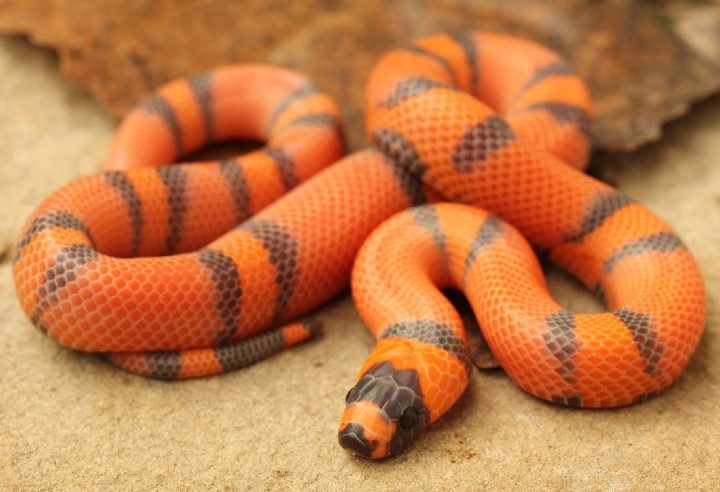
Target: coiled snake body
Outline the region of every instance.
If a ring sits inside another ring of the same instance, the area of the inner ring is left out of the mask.
[[[341,157],[343,145],[339,112],[334,102],[303,77],[283,69],[264,66],[227,67],[166,85],[130,113],[118,131],[105,172],[69,183],[46,200],[29,218],[15,247],[14,272],[19,299],[27,315],[52,338],[73,349],[108,353],[111,362],[132,372],[167,379],[201,376],[235,369],[302,340],[316,331],[315,322],[291,321],[341,291],[352,275],[353,298],[361,315],[378,340],[348,397],[339,432],[340,444],[357,454],[378,459],[399,452],[420,430],[440,417],[455,403],[467,385],[470,363],[463,323],[440,289],[451,287],[464,290],[493,353],[509,376],[530,394],[565,405],[607,408],[641,401],[667,388],[681,374],[701,336],[705,313],[705,293],[701,275],[690,253],[666,223],[620,192],[579,172],[589,153],[590,109],[586,88],[555,53],[533,43],[504,35],[476,33],[464,36],[436,35],[385,55],[374,68],[367,85],[367,132],[376,149],[357,152],[318,172]],[[574,314],[557,305],[548,294],[542,272],[526,239],[603,298],[611,311],[598,314]],[[262,139],[268,142],[262,150],[220,162],[166,166],[210,141],[234,138]]]

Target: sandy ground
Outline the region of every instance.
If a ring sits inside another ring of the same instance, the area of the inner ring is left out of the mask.
[[[0,266],[0,490],[261,490],[406,489],[707,490],[720,489],[720,254],[720,97],[698,104],[688,116],[670,125],[662,141],[627,156],[602,156],[596,164],[599,174],[655,210],[678,230],[704,270],[710,301],[706,333],[687,371],[670,391],[644,404],[618,410],[590,411],[561,408],[537,400],[518,389],[501,371],[473,374],[469,390],[449,414],[418,439],[410,451],[379,464],[348,456],[336,443],[336,432],[345,394],[373,343],[346,295],[318,311],[327,328],[322,338],[243,370],[219,377],[176,383],[148,380],[121,372],[92,356],[64,349],[34,329],[17,306],[7,252],[22,221],[45,195],[72,179],[96,171],[104,157],[115,125],[92,100],[59,75],[54,57],[18,39],[0,39],[0,247],[7,251]],[[568,308],[583,309],[594,305],[575,283],[555,274],[550,281],[558,300]]]

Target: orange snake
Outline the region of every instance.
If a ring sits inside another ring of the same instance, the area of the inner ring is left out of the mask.
[[[557,54],[533,43],[505,35],[475,33],[459,36],[433,35],[386,54],[374,68],[366,88],[367,133],[377,150],[363,150],[340,160],[344,147],[339,110],[333,101],[305,78],[284,69],[259,65],[227,67],[165,85],[129,114],[119,129],[104,172],[72,182],[46,199],[24,224],[15,249],[14,276],[21,305],[33,322],[59,343],[78,350],[105,352],[113,363],[137,374],[170,379],[202,376],[235,369],[305,339],[317,329],[316,322],[291,321],[345,289],[352,274],[353,297],[360,314],[379,341],[360,371],[357,384],[348,394],[339,434],[340,444],[361,456],[379,458],[400,452],[417,433],[445,413],[463,393],[469,377],[470,361],[462,321],[439,289],[456,288],[466,293],[491,349],[509,376],[526,391],[545,400],[573,406],[610,407],[639,402],[667,388],[683,371],[701,336],[705,314],[705,289],[696,263],[670,227],[641,205],[611,187],[579,172],[588,157],[591,113],[588,91]],[[551,300],[539,265],[523,236],[545,255],[577,277],[608,304],[608,313],[575,315]],[[264,149],[220,162],[167,165],[210,142],[238,138],[266,140]]]

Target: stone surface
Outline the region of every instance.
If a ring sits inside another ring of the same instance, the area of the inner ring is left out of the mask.
[[[717,248],[720,243],[720,99],[714,98],[696,106],[689,115],[667,127],[664,139],[631,154],[596,156],[594,171],[668,219],[695,254],[705,274],[710,300],[706,333],[685,374],[671,390],[646,403],[624,409],[593,411],[562,408],[533,399],[514,385],[502,371],[473,372],[469,389],[454,409],[422,435],[408,452],[379,464],[348,456],[337,444],[336,433],[346,394],[373,343],[346,294],[317,312],[326,325],[323,337],[242,370],[218,377],[174,383],[149,380],[123,373],[92,356],[65,350],[34,329],[18,307],[7,253],[0,267],[0,490],[409,490],[538,490],[717,490],[720,486],[720,261]],[[18,39],[0,38],[0,209],[0,245],[11,245],[22,221],[44,196],[70,180],[98,169],[107,151],[114,125],[96,103],[60,75],[55,57]],[[551,270],[551,286],[558,300],[570,310],[597,310],[597,304],[563,275]]]

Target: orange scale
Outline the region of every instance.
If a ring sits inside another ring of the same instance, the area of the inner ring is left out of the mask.
[[[223,372],[222,366],[219,362],[213,350],[209,349],[200,349],[196,350],[181,351],[180,360],[181,369],[177,378],[182,379],[196,377],[200,375],[208,375],[217,374]]]
[[[302,128],[295,126],[287,126],[299,118],[306,115],[316,113],[325,113],[340,118],[340,110],[333,100],[326,94],[319,92],[308,96],[298,99],[285,108],[275,119],[271,128],[269,128],[269,134],[274,141],[283,134],[290,133],[301,133],[312,125],[309,125]]]
[[[228,231],[237,224],[237,213],[235,203],[226,179],[215,169],[189,167],[183,196],[186,204],[186,209],[182,217],[183,223],[183,231],[182,240],[176,251],[193,251],[204,246]]]
[[[156,92],[167,100],[174,110],[174,114],[180,128],[181,138],[183,147],[182,152],[183,154],[192,152],[196,150],[207,141],[208,137],[206,133],[206,124],[204,115],[196,97],[188,81],[184,79],[172,81],[159,88]]]
[[[575,392],[575,388],[563,379],[560,375],[555,372],[555,368],[543,363],[539,361],[533,361],[529,356],[508,362],[506,359],[499,359],[503,368],[511,379],[519,386],[529,393],[549,401],[553,395],[569,393]]]
[[[239,67],[227,66],[212,71],[213,81],[211,92],[214,109],[214,119],[216,138],[223,140],[234,138],[244,138],[262,140],[268,139],[267,128],[276,108],[288,97],[309,82],[306,78],[281,67],[257,65],[244,65]]]
[[[269,156],[261,152],[253,152],[238,159],[239,164],[241,164],[249,193],[251,213],[256,213],[271,203],[279,197],[286,191],[284,185],[276,168],[275,161]],[[268,170],[273,168],[273,172]]]
[[[220,325],[214,306],[216,293],[210,281],[201,283],[196,280],[208,276],[204,267],[199,263],[194,255],[174,256],[173,267],[164,266],[164,257],[150,263],[146,267],[156,270],[161,282],[172,287],[165,294],[163,304],[153,306],[153,313],[142,308],[147,300],[142,292],[142,288],[128,292],[124,305],[128,318],[137,318],[137,325],[141,333],[152,332],[158,325],[158,321],[163,321],[163,316],[158,316],[157,311],[163,312],[166,321],[163,325],[162,339],[167,346],[137,347],[128,347],[124,350],[171,350],[181,348],[176,343],[176,334],[185,330],[195,331],[197,343],[208,345],[215,341],[213,326],[206,326],[202,323],[212,320],[212,325]],[[195,310],[183,311],[181,307],[182,298],[193,299],[199,303]]]
[[[148,360],[143,354],[128,352],[121,352],[109,354],[109,360],[116,366],[133,373],[146,376],[150,374],[151,371],[148,365]]]
[[[605,259],[610,258],[613,253],[623,246],[641,238],[660,232],[673,232],[670,227],[650,212],[645,206],[635,203],[626,206],[611,215],[591,234],[585,238],[583,242],[588,251],[592,251],[597,257]]]
[[[550,257],[554,263],[560,265],[583,283],[587,288],[592,288],[607,277],[603,267],[603,258],[588,252],[588,248],[582,243],[562,243],[552,249]]]
[[[695,337],[689,337],[689,339],[683,340],[683,335],[679,333],[674,337],[660,335],[659,342],[665,346],[665,352],[658,365],[660,374],[664,376],[668,385],[680,375],[687,365],[691,356],[687,355],[699,340]]]
[[[303,323],[292,323],[282,327],[281,331],[285,345],[289,347],[297,344],[307,339],[311,336],[311,330]]]
[[[142,204],[142,223],[140,235],[141,240],[138,251],[138,256],[150,256],[160,254],[165,250],[167,233],[169,233],[168,217],[170,212],[167,196],[168,192],[159,175],[151,169],[144,168],[135,170],[126,174],[133,186]],[[127,204],[122,209],[127,214]],[[98,211],[103,212],[105,207],[101,207]]]
[[[667,284],[663,283],[658,284],[656,280],[649,284],[647,277],[638,279],[636,275],[628,276],[628,272],[637,273],[638,263],[631,260],[624,265],[618,265],[607,278],[603,285],[605,289],[606,297],[608,301],[608,305],[612,307],[622,307],[632,304],[638,309],[645,311],[658,309],[657,298],[646,299],[643,294],[647,294],[648,290],[655,288],[659,289],[671,287]],[[640,262],[648,264],[647,258],[640,260]],[[651,284],[657,284],[655,287]],[[637,303],[642,303],[642,306]]]
[[[554,117],[547,111],[534,111],[514,115],[508,120],[518,138],[526,142],[532,142],[534,146],[555,156],[564,163],[581,170],[587,166],[591,143],[587,136],[581,133],[576,125],[564,124],[558,125]]]
[[[52,255],[47,264],[49,266],[57,254],[76,243],[90,246],[90,240],[86,234],[75,229],[54,228],[54,227],[45,230],[35,236],[34,241],[44,242],[45,249],[45,253],[51,253]]]
[[[586,111],[588,117],[592,117],[591,108],[590,95],[584,83],[576,77],[572,76],[561,76],[545,79],[542,84],[535,85],[522,92],[514,104],[514,108],[523,108],[531,106],[534,104],[553,103],[564,104],[577,107]]]
[[[479,67],[480,79],[478,94],[499,112],[504,113],[515,107],[515,101],[525,87],[527,82],[537,69],[559,59],[558,55],[545,48],[523,40],[519,40],[505,35],[484,33],[475,36],[479,47],[480,55]],[[500,72],[502,77],[496,76]]]
[[[423,394],[423,403],[430,411],[429,424],[448,411],[461,395],[467,386],[468,376],[466,369],[460,361],[442,349],[420,342],[414,344],[423,347],[419,349],[415,348],[415,362],[407,367],[403,367],[403,363],[396,365],[393,359],[393,364],[396,369],[416,369],[420,377],[420,384]],[[451,381],[445,375],[451,375],[453,384],[447,384]]]
[[[33,307],[38,301],[38,295],[37,288],[44,280],[44,272],[50,263],[50,256],[43,258],[46,261],[39,261],[32,258],[35,254],[44,251],[44,245],[34,241],[26,247],[21,257],[14,263],[13,268],[15,275],[18,297],[21,305],[24,312],[29,315]]]
[[[518,137],[532,143],[537,146],[544,149],[547,144],[556,140],[559,140],[562,135],[554,117],[547,111],[537,111],[528,112],[523,109],[517,109],[515,113],[508,115],[507,120]]]
[[[375,101],[371,103],[366,103],[365,120],[365,133],[368,140],[372,141],[373,132],[376,130],[387,127],[390,120],[394,115],[393,111],[383,106],[379,106]],[[380,101],[384,101],[384,99],[380,99]],[[370,107],[374,108],[371,111]]]
[[[413,44],[418,46],[445,59],[451,66],[457,77],[458,88],[466,92],[472,92],[477,88],[471,87],[472,71],[467,59],[465,50],[454,38],[445,34],[441,34],[416,40]],[[413,72],[424,73],[424,70],[417,69],[413,69]]]
[[[402,346],[401,340],[394,338],[387,338],[389,339],[380,340],[365,360],[358,374],[358,378],[362,377],[371,367],[382,362],[392,360],[393,362],[393,366],[397,368],[395,365],[400,359],[402,355],[408,351]]]
[[[439,73],[436,67],[431,64],[428,60],[422,60],[417,57],[408,58],[404,51],[393,50],[387,53],[383,58],[388,68],[379,70],[377,64],[371,73],[366,84],[365,99],[365,103],[366,107],[378,107],[391,97],[395,89],[396,84],[416,72],[410,69],[412,65],[417,65],[432,73],[433,70]]]
[[[575,387],[582,396],[587,392],[597,392],[603,390],[613,393],[623,392],[623,387],[627,384],[625,380],[639,381],[641,385],[656,385],[645,371],[645,366],[630,331],[621,321],[610,314],[576,315],[574,333],[582,343],[573,357],[578,367],[574,373],[578,379],[578,383]],[[621,370],[626,376],[624,380],[616,381],[609,381],[603,376],[613,370]],[[593,371],[597,373],[595,377],[582,377],[585,372],[592,375]],[[626,354],[636,355],[631,358]]]
[[[104,170],[125,170],[143,167],[155,167],[167,165],[177,157],[176,141],[172,130],[160,115],[140,109],[136,109],[127,115],[118,130],[111,146],[109,156],[104,166]]]
[[[274,300],[278,293],[278,288],[275,283],[276,269],[269,260],[269,253],[263,246],[262,242],[243,229],[235,229],[220,241],[212,244],[210,248],[223,252],[234,260],[239,272],[242,291],[240,310],[241,314],[238,323],[237,334],[232,341],[243,339],[253,335],[268,327],[275,314],[276,308]]]
[[[342,157],[344,150],[342,141],[334,127],[324,125],[306,126],[300,131],[286,132],[273,140],[273,147],[281,148],[287,153],[293,164],[293,173],[299,180],[303,181],[311,177],[326,167],[328,162],[332,162]],[[312,145],[318,142],[323,142],[323,145]]]

